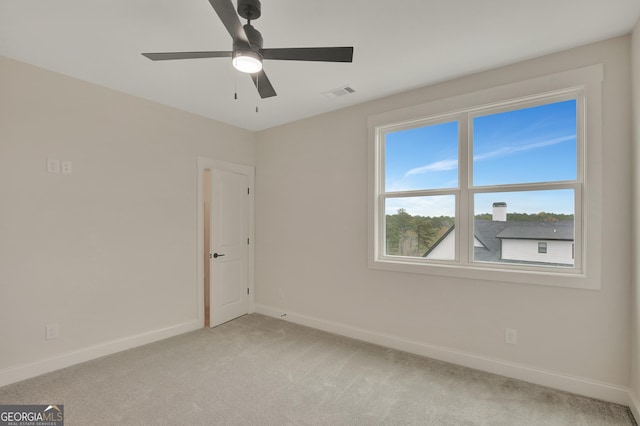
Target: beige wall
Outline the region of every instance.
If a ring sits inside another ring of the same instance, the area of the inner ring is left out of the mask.
[[[640,144],[639,28],[632,37],[626,36],[451,81],[253,134],[242,130],[0,57],[0,322],[0,384],[31,371],[33,375],[62,364],[50,360],[78,361],[135,343],[199,326],[197,293],[196,156],[252,165],[257,163],[256,302],[270,312],[284,312],[445,349],[591,381],[640,390],[638,329],[638,291],[628,303],[633,270],[636,289],[640,274],[630,250],[640,251],[640,231],[628,232],[640,209],[631,214],[633,201],[640,198],[640,175],[632,189],[632,152],[629,49],[634,55],[635,145]],[[367,268],[367,116],[595,63],[604,63],[603,106],[603,206],[616,206],[604,212],[602,241],[602,290],[592,291],[376,271]],[[72,175],[45,173],[46,158],[74,161]],[[60,339],[44,341],[44,325],[60,323]],[[504,345],[505,327],[519,329],[518,346]],[[635,150],[634,163],[640,162],[640,150]]]
[[[640,161],[640,19],[632,33],[632,76],[633,98],[633,146],[634,150],[633,161],[634,180],[633,197],[634,203],[633,216],[634,230],[633,259],[632,263],[633,269],[632,315],[631,337],[632,348],[631,383],[635,399],[635,410],[636,418],[640,420],[640,409],[638,397],[640,393],[640,276],[640,263],[637,259],[640,255],[640,169],[638,165]]]
[[[629,59],[630,37],[626,36],[512,65],[282,126],[259,133],[257,148],[257,231],[256,302],[259,310],[272,313],[287,312],[288,317],[371,336],[393,336],[400,341],[446,349],[443,353],[477,356],[503,366],[526,366],[529,372],[582,378],[591,383],[605,383],[620,387],[622,395],[629,384],[630,362],[630,310],[629,301],[631,273],[631,185],[630,66]],[[600,291],[582,290],[379,271],[367,268],[367,146],[367,117],[374,114],[597,63],[604,63],[603,104],[603,206],[608,206],[603,217],[602,254],[603,285]],[[505,327],[518,329],[518,346],[504,344]]]
[[[0,56],[0,384],[30,372],[36,373],[146,340],[152,340],[202,324],[198,318],[197,247],[197,156],[251,165],[255,164],[255,134],[18,62]],[[73,174],[46,174],[46,158],[73,161]],[[44,331],[46,323],[60,324],[60,339],[45,341]]]

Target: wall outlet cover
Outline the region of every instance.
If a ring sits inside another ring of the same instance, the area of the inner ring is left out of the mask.
[[[57,324],[47,324],[45,328],[46,334],[45,333],[46,340],[49,340],[54,339],[59,337],[59,325]]]

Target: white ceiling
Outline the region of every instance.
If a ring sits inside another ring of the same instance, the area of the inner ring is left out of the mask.
[[[265,61],[265,70],[278,93],[277,97],[260,100],[249,76],[236,72],[227,58],[153,62],[142,56],[141,52],[214,50],[231,50],[231,39],[207,0],[0,0],[0,54],[64,74],[240,127],[255,131],[464,75],[628,33],[640,15],[640,0],[262,0],[262,17],[252,23],[264,36],[264,47],[354,46],[354,63]],[[357,93],[332,99],[322,94],[345,85],[351,86]],[[239,99],[233,100],[236,87]]]

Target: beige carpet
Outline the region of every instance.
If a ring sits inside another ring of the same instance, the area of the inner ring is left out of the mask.
[[[628,408],[457,366],[337,336],[253,313],[211,330],[205,329],[134,349],[0,388],[0,404],[64,404],[66,425],[434,425],[594,425],[636,425]]]

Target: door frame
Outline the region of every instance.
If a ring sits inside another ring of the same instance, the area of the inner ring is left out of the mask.
[[[248,249],[248,268],[247,275],[249,291],[249,313],[253,313],[255,309],[254,290],[255,248],[255,167],[246,165],[212,159],[204,157],[197,157],[197,288],[197,313],[198,321],[204,328],[205,324],[204,310],[205,306],[204,291],[205,287],[204,238],[205,222],[204,207],[205,200],[204,195],[205,186],[204,182],[205,170],[216,169],[248,176],[249,193],[248,206],[248,237],[250,242]]]

